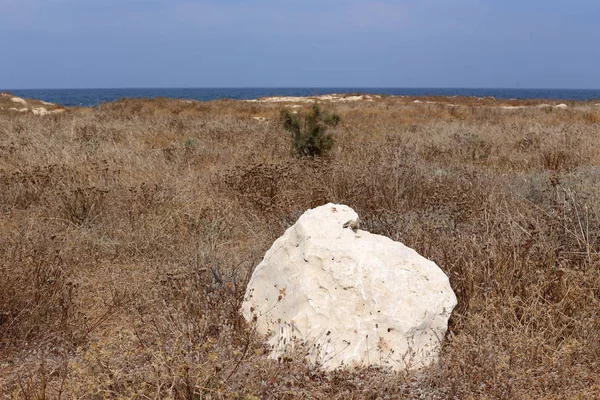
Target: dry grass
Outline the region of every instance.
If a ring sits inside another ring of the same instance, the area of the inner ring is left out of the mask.
[[[600,108],[588,103],[569,103],[569,108],[502,110],[497,105],[539,104],[469,99],[428,99],[457,105],[415,104],[411,98],[384,98],[379,101],[336,104],[343,123],[331,131],[337,143],[329,159],[300,161],[291,155],[289,138],[276,119],[282,105],[224,101],[203,103],[168,100],[129,100],[44,117],[0,110],[0,366],[0,392],[7,398],[171,398],[175,399],[264,398],[298,399],[457,398],[600,398],[600,390],[600,152]],[[269,246],[305,209],[330,201],[348,204],[361,215],[364,228],[400,240],[436,262],[447,272],[459,299],[439,366],[416,374],[396,374],[371,369],[325,374],[309,368],[300,357],[281,364],[268,359],[262,342],[240,318],[238,311],[249,275]]]

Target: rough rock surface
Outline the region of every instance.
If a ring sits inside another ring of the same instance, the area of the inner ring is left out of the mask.
[[[447,276],[436,264],[399,242],[358,229],[359,217],[352,209],[344,205],[328,204],[308,211],[273,244],[255,270],[248,285],[242,309],[244,317],[255,324],[257,331],[268,336],[273,358],[295,357],[299,354],[305,355],[309,361],[328,370],[343,367],[375,365],[399,370],[420,368],[435,362],[446,331],[449,317],[457,302]]]
[[[11,100],[16,103],[25,104],[27,104],[27,101],[21,98],[17,97],[12,97]]]

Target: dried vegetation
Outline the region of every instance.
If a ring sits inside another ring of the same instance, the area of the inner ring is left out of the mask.
[[[567,109],[540,108],[500,109],[498,105],[537,104],[469,99],[429,99],[443,104],[417,104],[408,98],[384,98],[376,101],[336,104],[342,123],[330,130],[336,144],[327,159],[297,159],[290,150],[290,139],[278,119],[281,105],[226,101],[202,103],[161,99],[124,101],[47,116],[0,111],[0,393],[7,398],[257,399],[510,398],[600,398],[600,107],[587,103],[570,103]],[[240,318],[238,311],[250,272],[270,245],[305,209],[330,201],[348,204],[361,215],[363,228],[400,240],[436,262],[446,271],[459,298],[439,365],[421,373],[397,374],[370,369],[326,374],[313,370],[298,358],[279,363],[268,359],[262,342]]]

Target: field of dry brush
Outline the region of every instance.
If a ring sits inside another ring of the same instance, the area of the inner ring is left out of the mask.
[[[283,104],[227,101],[127,100],[45,116],[0,109],[0,397],[31,399],[262,399],[380,399],[393,398],[454,399],[588,399],[600,397],[600,107],[592,103],[568,103],[567,109],[537,108],[504,109],[499,106],[537,105],[527,102],[447,98],[428,99],[386,98],[328,105],[341,116],[341,124],[330,130],[336,143],[329,158],[299,160],[290,152],[290,139],[277,117]],[[437,263],[448,274],[458,299],[439,366],[418,373],[396,374],[372,369],[324,374],[304,364],[301,356],[281,363],[267,359],[267,348],[237,314],[250,273],[274,240],[307,209],[329,202],[348,204],[360,214],[363,229],[399,240]]]

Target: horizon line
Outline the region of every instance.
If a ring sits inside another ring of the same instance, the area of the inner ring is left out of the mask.
[[[224,86],[220,87],[218,86],[210,87],[192,86],[188,87],[180,86],[167,87],[167,86],[152,87],[83,87],[61,88],[22,88],[0,89],[0,92],[21,91],[52,90],[157,90],[180,89],[189,90],[206,89],[213,90],[236,89],[341,89],[345,90],[358,89],[387,89],[410,90],[420,89],[429,90],[561,90],[600,91],[600,88],[574,88],[558,87],[554,88],[544,87],[520,87],[516,88],[506,87],[453,87],[447,86],[438,87],[416,86],[325,86]]]

